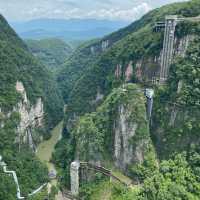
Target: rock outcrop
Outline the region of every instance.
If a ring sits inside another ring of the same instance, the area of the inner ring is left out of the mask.
[[[113,151],[115,165],[122,170],[126,171],[129,166],[136,163],[143,163],[145,155],[147,150],[148,144],[151,140],[150,141],[149,125],[147,119],[147,113],[145,105],[146,100],[144,94],[137,89],[134,91],[132,84],[125,86],[129,90],[125,89],[124,90],[130,99],[126,100],[124,99],[118,106],[113,126],[113,134],[114,146]]]
[[[138,127],[137,123],[130,123],[130,120],[129,120],[131,112],[130,110],[126,110],[122,104],[120,107],[119,105],[119,116],[115,123],[114,128],[115,135],[114,138],[114,154],[116,166],[120,168],[125,169],[127,165],[131,163],[133,159],[134,152],[133,145],[130,144],[130,142],[133,138],[136,133],[137,125]],[[141,159],[139,158],[138,158],[139,160]]]
[[[195,36],[196,35],[187,35],[182,38],[178,40],[177,37],[175,40],[176,44],[175,51],[175,55],[182,56],[180,57],[185,57],[186,53],[186,51],[190,43],[194,40]]]
[[[76,127],[73,133],[76,140],[76,158],[85,161],[95,162],[99,161],[103,163],[104,158],[104,154],[110,154],[110,159],[112,159],[117,167],[126,172],[130,165],[143,162],[150,141],[149,124],[147,119],[146,106],[146,98],[144,94],[138,86],[133,84],[127,84],[122,87],[114,90],[112,92],[104,101],[101,106],[97,108],[97,112],[83,116],[79,119]]]
[[[136,61],[136,62],[131,61],[127,62],[129,63],[125,71],[125,81],[128,82],[132,80],[132,77],[135,77],[138,82],[147,82],[147,83],[155,81],[160,75],[160,70],[161,60],[162,50],[161,50],[159,55],[158,56],[150,57],[143,57]],[[180,39],[176,38],[175,37],[174,52],[173,56],[174,58],[178,56],[183,57],[185,57],[186,52],[189,45],[195,38],[195,35],[187,35]],[[115,72],[115,77],[117,78],[119,77],[117,71],[118,73],[118,67]]]
[[[16,86],[16,88],[17,92],[21,94],[21,99],[18,103],[14,108],[13,111],[18,112],[20,115],[20,122],[18,127],[18,131],[19,135],[18,134],[17,142],[22,143],[28,143],[31,149],[35,150],[35,145],[33,139],[32,130],[35,128],[42,127],[43,125],[44,112],[44,108],[43,103],[41,98],[38,98],[35,104],[36,105],[31,105],[31,104],[27,97],[26,91],[22,82],[17,81]]]
[[[125,72],[125,76],[126,78],[125,77],[126,82],[129,82],[131,79],[133,75],[133,63],[134,62],[130,61]]]

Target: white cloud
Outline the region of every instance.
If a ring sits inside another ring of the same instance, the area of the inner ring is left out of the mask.
[[[151,10],[151,7],[146,3],[142,3],[142,4],[132,8],[128,9],[113,8],[109,9],[104,9],[89,11],[91,12],[87,13],[85,17],[91,18],[98,17],[96,18],[111,19],[130,20],[134,20],[141,16],[141,14],[143,14]]]
[[[150,10],[161,5],[173,2],[181,1],[183,0],[81,0],[20,0],[0,0],[0,12],[7,18],[12,21],[28,20],[38,18],[95,18],[104,19],[127,20],[132,21],[137,19]]]
[[[139,18],[141,15],[146,13],[152,9],[147,3],[142,3],[142,4],[136,7],[131,8],[133,9],[122,10],[118,10],[115,12],[113,12],[113,16],[116,18],[131,20],[133,20]]]

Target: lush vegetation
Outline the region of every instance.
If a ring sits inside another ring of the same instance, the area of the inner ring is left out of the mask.
[[[133,60],[133,71],[132,82],[138,82],[136,75],[136,63],[142,59],[142,83],[146,86],[151,86],[151,78],[159,72],[159,63],[154,62],[155,57],[159,58],[162,47],[163,32],[154,32],[154,26],[155,22],[163,20],[166,15],[175,14],[188,17],[192,16],[196,16],[200,14],[198,9],[200,5],[199,1],[194,0],[186,3],[177,3],[160,8],[152,11],[130,26],[103,39],[110,39],[110,47],[106,52],[98,51],[94,54],[90,54],[90,48],[98,46],[101,42],[95,42],[79,49],[79,53],[72,56],[68,66],[63,69],[61,74],[58,79],[61,89],[67,85],[67,90],[63,90],[63,94],[68,105],[66,116],[66,123],[69,124],[74,116],[84,115],[85,113],[95,111],[100,102],[93,103],[98,93],[108,95],[113,88],[117,87],[125,81],[125,71],[129,62]],[[187,145],[192,141],[197,141],[197,132],[199,117],[198,113],[199,84],[198,82],[199,78],[198,63],[199,49],[198,45],[193,45],[199,43],[197,38],[188,51],[186,58],[179,58],[172,68],[171,76],[168,87],[156,89],[156,99],[154,109],[155,115],[151,129],[154,141],[160,155],[163,154],[170,155],[170,153],[177,149],[184,150]],[[199,23],[182,23],[177,26],[176,38],[180,39],[189,34],[199,34]],[[172,102],[182,105],[176,107],[178,114],[178,121],[175,122],[177,126],[168,126],[170,118],[174,111],[174,107],[169,104]],[[116,79],[115,72],[116,68],[119,63],[122,67],[122,72],[120,78]],[[175,94],[177,90],[179,80],[183,81],[183,87],[178,95]],[[189,103],[186,108],[182,101],[186,101]],[[176,146],[178,140],[182,145]],[[188,111],[188,106],[191,114],[186,114]],[[162,129],[162,133],[158,134],[160,129]],[[92,55],[86,57],[86,53]],[[73,59],[78,55],[79,59]],[[70,74],[70,78],[67,77],[66,74]],[[66,91],[70,91],[66,97]],[[79,70],[75,74],[75,69]],[[185,137],[186,133],[188,139]],[[183,117],[185,118],[183,123]]]
[[[31,52],[49,69],[54,71],[61,67],[67,59],[72,52],[72,50],[70,46],[63,41],[55,38],[56,39],[52,38],[53,39],[34,40],[26,40],[26,43]]]
[[[33,57],[28,51],[24,44],[11,29],[2,16],[0,22],[2,29],[0,36],[0,59],[1,57],[0,66],[0,106],[2,111],[7,111],[12,109],[16,104],[19,100],[19,95],[15,89],[15,85],[17,81],[22,81],[26,89],[27,95],[29,100],[34,104],[38,97],[42,97],[47,115],[46,116],[48,124],[47,126],[53,127],[55,125],[59,122],[62,116],[62,110],[63,104],[62,99],[57,89],[56,85],[50,72]]]
[[[60,177],[60,184],[61,188],[67,187],[70,188],[70,165],[73,160],[74,162],[75,154],[75,144],[74,140],[67,138],[69,137],[64,136],[63,140],[59,141],[57,145],[56,146],[55,151],[52,156],[52,160],[56,165],[58,167],[61,169],[59,172],[58,176]]]
[[[60,72],[58,76],[58,82],[62,91],[62,92],[66,102],[69,96],[72,102],[74,99],[83,97],[86,92],[87,96],[81,104],[82,106],[80,110],[84,109],[87,104],[96,94],[98,88],[107,91],[114,78],[114,72],[117,64],[122,64],[124,71],[129,61],[136,61],[139,59],[147,59],[151,56],[158,56],[162,47],[162,34],[153,32],[155,23],[164,20],[165,16],[168,15],[176,14],[180,16],[196,16],[200,14],[198,10],[200,6],[198,0],[194,0],[188,3],[177,3],[160,8],[152,11],[140,19],[129,26],[114,33],[106,37],[99,41],[95,41],[80,47],[69,60]],[[108,51],[105,52],[101,50],[102,41],[109,41]],[[148,63],[151,72],[154,66],[152,63]],[[78,107],[78,105],[72,103],[71,108]],[[95,51],[94,52],[90,51],[92,47]]]
[[[176,48],[181,39],[187,36],[194,42],[190,41],[185,55],[176,57],[171,67],[169,80],[165,86],[152,86],[151,81],[152,78],[159,75],[159,63],[160,53],[162,49],[163,35],[163,31],[155,32],[154,26],[155,22],[164,20],[166,15],[175,15],[189,17],[200,15],[200,2],[197,0],[169,5],[152,11],[139,20],[128,27],[110,35],[99,41],[92,42],[79,48],[62,69],[58,77],[58,81],[67,105],[66,113],[65,117],[66,121],[66,132],[68,136],[66,140],[72,142],[73,148],[70,149],[73,153],[71,160],[76,156],[84,160],[102,160],[106,162],[106,156],[112,154],[112,149],[108,144],[113,142],[112,134],[113,122],[117,119],[116,108],[119,102],[123,102],[127,105],[135,102],[139,108],[132,107],[135,112],[131,116],[130,121],[135,119],[142,122],[138,137],[132,139],[134,143],[148,136],[148,131],[145,120],[138,115],[146,111],[141,107],[140,95],[135,96],[130,93],[123,95],[120,86],[125,83],[127,66],[132,60],[133,73],[130,82],[136,83],[136,87],[142,86],[155,88],[155,96],[152,121],[150,128],[151,139],[157,151],[154,152],[153,147],[149,145],[148,152],[143,158],[145,162],[138,164],[133,163],[126,171],[135,183],[141,183],[141,187],[133,190],[107,183],[105,180],[96,182],[92,187],[89,183],[82,191],[83,199],[97,199],[104,187],[108,190],[108,199],[115,199],[120,200],[124,199],[147,200],[156,199],[160,200],[169,199],[173,199],[196,200],[200,198],[199,187],[199,150],[192,147],[199,146],[200,110],[199,104],[200,94],[199,90],[200,68],[200,54],[199,23],[193,23],[185,22],[178,24],[176,32]],[[142,76],[140,81],[136,75],[138,63],[141,60]],[[109,48],[104,52],[100,47],[103,40],[109,40]],[[55,159],[66,164],[70,162],[59,159],[58,150],[55,154]],[[66,148],[63,144],[57,146],[62,155]],[[121,66],[121,74],[116,78],[116,70],[117,66]],[[98,100],[99,93],[105,97]],[[74,121],[76,121],[75,126],[71,126]],[[65,92],[70,90],[70,94]]]
[[[52,74],[29,53],[28,49],[21,39],[20,39],[10,27],[4,18],[0,15],[0,26],[1,30],[0,35],[0,127],[1,125],[0,134],[0,153],[7,164],[8,170],[15,170],[19,179],[20,187],[23,195],[28,196],[26,195],[36,189],[43,184],[48,181],[48,169],[42,164],[40,162],[30,150],[27,144],[19,142],[18,139],[19,135],[18,128],[20,120],[20,115],[14,108],[21,99],[22,98],[15,88],[16,82],[21,81],[25,87],[27,95],[31,105],[36,103],[37,98],[41,97],[44,104],[45,117],[44,122],[44,128],[41,130],[31,130],[36,133],[38,141],[41,136],[45,136],[49,137],[48,132],[53,127],[61,120],[63,111],[63,102],[61,96],[57,90],[57,86],[53,79]],[[5,199],[12,200],[16,199],[16,187],[12,178],[2,172],[2,167],[0,167],[1,172],[0,175],[0,199]]]
[[[199,170],[200,155],[198,150],[193,147],[188,154],[184,153],[173,156],[168,160],[164,160],[160,163],[160,167],[152,169],[150,173],[142,172],[143,176],[146,177],[142,182],[143,184],[140,186],[135,185],[133,188],[126,188],[121,185],[115,183],[111,183],[103,181],[96,183],[96,185],[88,183],[81,190],[81,192],[83,199],[92,200],[92,199],[99,200],[101,196],[105,196],[104,200],[156,200],[174,200],[178,199],[191,200],[196,200],[200,198]],[[140,168],[144,168],[144,164],[142,164]],[[146,169],[149,170],[149,168]]]
[[[18,128],[20,118],[19,113],[13,112],[8,119],[3,121],[4,125],[0,130],[0,137],[1,135],[0,144],[0,150],[3,161],[7,163],[8,170],[15,170],[17,174],[20,186],[21,191],[24,196],[36,189],[43,184],[48,181],[48,172],[47,167],[40,163],[40,162],[25,144],[16,143],[16,138],[19,133],[17,131],[17,126]],[[0,198],[3,199],[10,199],[8,200],[16,199],[16,186],[14,182],[13,178],[3,173],[2,167],[0,167],[0,172],[1,170],[0,177],[1,181],[0,188]]]
[[[122,88],[114,89],[110,95],[108,96],[100,107],[98,107],[97,111],[90,114],[87,114],[80,118],[73,132],[76,141],[77,147],[77,151],[80,153],[79,158],[86,161],[93,160],[101,160],[100,156],[104,154],[102,152],[112,154],[112,142],[114,139],[114,125],[120,114],[119,111],[120,106],[124,106],[129,112],[129,120],[138,124],[138,127],[136,131],[136,135],[132,138],[132,142],[135,143],[135,147],[140,138],[145,139],[149,138],[148,123],[146,119],[145,108],[145,101],[142,93],[139,87],[133,84],[128,84]]]
[[[83,161],[100,161],[105,165],[114,163],[113,153],[116,123],[119,118],[120,105],[128,112],[128,124],[137,124],[137,128],[129,142],[135,149],[143,147],[142,153],[140,162],[133,161],[124,171],[133,180],[133,187],[129,188],[119,185],[114,182],[110,183],[105,179],[97,177],[92,185],[88,183],[81,187],[81,195],[83,199],[97,199],[102,198],[112,200],[172,200],[196,200],[200,198],[200,151],[198,147],[200,142],[199,138],[200,118],[200,50],[199,23],[180,23],[176,28],[176,43],[186,36],[193,37],[194,41],[190,42],[186,54],[175,58],[170,70],[170,77],[165,86],[152,86],[151,79],[159,74],[159,61],[163,38],[163,31],[155,32],[154,26],[155,22],[163,20],[166,15],[175,14],[188,17],[200,15],[200,0],[194,0],[189,2],[171,4],[150,12],[141,19],[126,28],[112,34],[98,41],[92,41],[79,47],[70,57],[58,73],[57,81],[67,104],[64,125],[63,138],[56,146],[56,150],[53,154],[52,160],[59,169],[58,177],[62,188],[70,185],[69,173],[70,163],[77,157]],[[60,96],[56,91],[56,87],[51,75],[42,64],[38,63],[27,50],[28,49],[9,27],[3,18],[0,21],[3,30],[0,36],[0,103],[0,122],[3,126],[0,130],[0,151],[9,167],[17,171],[24,195],[48,180],[46,167],[41,164],[27,149],[26,145],[19,146],[16,140],[17,128],[20,118],[19,113],[13,111],[9,117],[5,114],[12,110],[21,97],[15,90],[15,84],[18,79],[24,83],[31,104],[40,96],[44,102],[46,115],[47,128],[52,127],[62,116],[62,103]],[[154,87],[155,93],[152,122],[148,122],[146,118],[145,97],[141,91],[143,87]],[[12,180],[0,171],[0,180],[8,184],[6,192],[0,192],[0,198],[13,200],[16,192]],[[133,83],[126,84],[126,68],[132,63],[133,72],[129,81]],[[138,61],[141,61],[141,80],[137,75]],[[34,198],[39,200],[45,196],[46,190]],[[102,41],[108,41],[109,45],[106,49],[102,48]],[[116,76],[116,67],[122,66],[120,73]],[[0,190],[5,191],[5,185],[0,182]],[[48,52],[48,56],[56,55]]]
[[[1,168],[0,170],[0,199],[6,199],[4,198],[11,200],[16,200],[16,187],[12,178],[13,177],[9,177],[9,176],[4,174]]]
[[[149,131],[148,127],[148,123],[146,119],[145,99],[142,92],[140,87],[136,85],[132,84],[127,84],[122,88],[114,89],[110,95],[106,98],[104,102],[95,112],[82,116],[78,122],[74,125],[75,127],[71,131],[70,136],[68,132],[63,140],[57,144],[56,150],[53,156],[53,160],[57,165],[59,167],[64,169],[61,175],[65,177],[65,180],[69,180],[69,165],[77,155],[81,161],[97,161],[102,160],[105,164],[105,160],[114,160],[113,153],[113,144],[115,128],[114,127],[118,117],[120,115],[119,110],[120,106],[124,106],[127,112],[129,117],[128,119],[129,123],[136,123],[137,127],[136,134],[132,137],[130,142],[135,148],[139,145],[141,141],[146,141],[146,151],[144,151],[145,156],[152,152]],[[66,181],[64,184],[67,185]],[[155,162],[155,156],[154,159]]]
[[[96,53],[93,55],[89,54],[91,53],[91,43],[93,44],[93,41],[88,43],[85,43],[76,49],[76,51],[67,59],[65,64],[61,68],[58,72],[57,76],[57,80],[59,87],[62,92],[63,97],[65,100],[65,102],[67,102],[69,94],[71,91],[75,83],[80,77],[88,64],[88,63],[93,62],[95,62],[97,56]]]
[[[157,92],[155,103],[154,120],[153,128],[157,134],[157,129],[161,130],[162,134],[155,136],[155,141],[159,152],[162,157],[169,155],[173,152],[178,150],[180,152],[187,149],[188,145],[192,142],[199,143],[199,137],[200,117],[199,113],[200,107],[199,102],[200,94],[199,90],[200,64],[200,53],[199,55],[200,47],[200,41],[199,37],[196,37],[189,47],[186,55],[184,58],[178,57],[175,61],[171,68],[171,73],[169,81],[167,87],[160,88]],[[173,115],[176,115],[176,117],[173,121]],[[176,146],[178,142],[180,145]],[[163,112],[165,114],[163,117]]]
[[[129,62],[132,61],[134,74],[131,81],[138,82],[137,78],[135,75],[137,62],[141,60],[143,61],[142,72],[143,70],[142,78],[142,82],[148,85],[153,76],[157,76],[159,72],[158,63],[154,63],[154,59],[155,57],[159,58],[162,47],[163,36],[163,32],[155,32],[154,29],[155,22],[164,20],[166,15],[175,14],[182,16],[194,16],[198,15],[199,1],[193,1],[188,3],[178,3],[162,7],[162,8],[154,10],[149,13],[142,18],[126,28],[121,30],[106,37],[99,41],[88,44],[78,49],[69,60],[60,72],[57,79],[63,95],[68,105],[69,109],[72,114],[76,113],[78,115],[91,111],[92,109],[90,102],[95,99],[98,92],[104,93],[107,95],[113,87],[117,87],[125,78],[125,71]],[[122,65],[122,73],[120,77],[120,80],[116,81],[115,72],[117,65]],[[102,41],[105,41],[108,40],[109,44],[107,51],[102,51],[101,47]],[[92,53],[91,48],[96,50]]]

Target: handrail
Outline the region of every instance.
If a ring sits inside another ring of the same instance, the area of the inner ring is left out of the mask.
[[[131,185],[129,184],[128,184],[115,175],[113,174],[111,170],[107,169],[104,167],[96,165],[86,162],[80,162],[80,167],[87,167],[89,169],[94,170],[100,172],[106,176],[107,176],[114,179],[118,181],[122,184],[128,187],[129,186]]]
[[[25,199],[25,197],[21,196],[21,191],[19,185],[18,178],[15,171],[11,171],[7,170],[7,165],[6,163],[2,161],[2,157],[0,154],[0,166],[4,167],[3,168],[4,173],[12,174],[13,178],[17,188],[17,195],[16,195],[18,199]],[[28,196],[32,196],[36,194],[42,190],[47,184],[48,183],[45,183],[31,193],[29,194],[28,195]]]

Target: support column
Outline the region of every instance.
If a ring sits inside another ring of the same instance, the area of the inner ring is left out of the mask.
[[[78,161],[74,161],[73,163],[72,161],[70,168],[71,188],[71,192],[73,196],[78,196],[79,192],[79,174],[80,162]]]
[[[151,119],[152,112],[153,106],[153,102],[154,90],[152,89],[146,89],[145,92],[145,94],[147,98],[147,117],[150,122]]]

